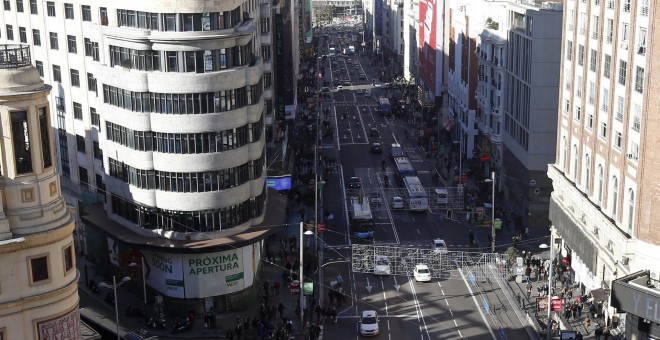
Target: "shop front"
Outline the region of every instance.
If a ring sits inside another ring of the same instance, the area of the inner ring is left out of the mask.
[[[612,320],[612,326],[616,327],[624,333],[626,339],[660,339],[660,289],[660,281],[658,281],[658,274],[647,270],[643,270],[612,281],[612,289],[611,306],[617,309],[621,314]]]

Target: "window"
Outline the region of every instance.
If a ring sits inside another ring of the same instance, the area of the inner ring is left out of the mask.
[[[576,182],[578,177],[577,173],[578,169],[578,164],[579,160],[578,155],[578,150],[576,145],[574,145],[573,148],[573,155],[572,159],[573,167],[572,171],[573,177],[573,181]]]
[[[71,53],[77,53],[77,48],[76,37],[73,35],[67,35],[67,40],[68,52]]]
[[[643,16],[648,16],[649,10],[649,1],[647,0],[641,0],[640,3],[640,15]]]
[[[73,4],[66,3],[64,4],[65,12],[65,19],[74,19],[74,13]]]
[[[603,188],[603,184],[604,176],[603,169],[602,165],[599,165],[598,168],[599,172],[599,176],[598,181],[599,181],[598,190],[598,195],[597,199],[599,207],[601,205],[602,205]]]
[[[271,60],[271,46],[269,45],[263,45],[261,48],[263,61],[265,61],[266,62]]]
[[[90,112],[91,122],[92,126],[94,126],[98,128],[100,125],[100,117],[95,108],[91,107],[90,108]]]
[[[14,40],[13,31],[13,26],[11,25],[6,25],[6,30],[7,40]]]
[[[595,15],[592,15],[590,25],[592,27],[591,34],[591,38],[594,39],[598,39],[599,31],[599,16]]]
[[[58,113],[61,112],[63,113],[67,111],[65,111],[65,106],[63,97],[58,96],[54,99],[56,99],[56,108],[58,111]]]
[[[578,21],[579,29],[579,33],[580,35],[584,35],[586,30],[585,31],[586,19],[586,13],[582,12],[579,13]]]
[[[614,146],[618,149],[621,149],[622,143],[622,133],[617,131],[618,132],[615,132],[614,142]]]
[[[630,12],[630,9],[631,5],[630,0],[623,0],[622,3],[622,8],[624,12]]]
[[[568,113],[570,109],[570,101],[569,99],[565,99],[564,103],[563,110],[565,113]]]
[[[83,121],[82,108],[81,103],[73,102],[74,118],[74,119]]]
[[[36,60],[35,61],[35,67],[37,68],[38,72],[42,78],[44,75],[43,62]]]
[[[33,44],[36,46],[41,46],[40,33],[41,32],[37,29],[33,29],[32,31],[33,37]]]
[[[634,218],[635,198],[634,190],[630,189],[628,191],[628,216],[627,220],[628,234],[632,235]]]
[[[52,166],[52,161],[50,145],[50,140],[49,133],[50,135],[51,126],[48,121],[48,107],[42,107],[38,108],[39,120],[40,136],[42,149],[42,153],[43,167],[48,168]]]
[[[27,37],[26,28],[24,27],[19,27],[19,39],[21,43],[23,43],[27,44]]]
[[[93,74],[91,73],[87,73],[87,81],[88,91],[93,91],[97,93],[97,82]]]
[[[107,8],[105,7],[100,7],[99,10],[99,14],[101,21],[101,25],[103,25],[107,26],[108,24]]]
[[[645,55],[646,50],[647,30],[646,28],[640,27],[639,26],[638,32],[637,45],[636,52],[641,55]]]
[[[640,92],[638,93],[643,93],[644,73],[644,68],[640,67],[641,66],[636,66],[635,81],[635,91]]]
[[[605,27],[606,33],[606,40],[605,38],[606,43],[611,44],[613,40],[613,32],[614,26],[613,19],[607,19]]]
[[[58,37],[57,33],[53,32],[50,32],[50,41],[51,49],[56,50],[60,49],[59,48],[58,43]]]
[[[82,5],[81,7],[82,19],[83,21],[87,21],[87,22],[91,21],[92,17],[91,16],[91,10],[90,6],[86,5]]]
[[[615,220],[617,215],[618,199],[618,178],[615,176],[613,176],[612,181],[612,215]]]
[[[591,49],[590,53],[589,70],[593,72],[597,71],[596,70],[597,56],[598,58],[597,51],[593,49]]]
[[[572,41],[568,40],[567,42],[566,53],[566,59],[570,61],[572,60],[573,46],[573,45]]]
[[[585,157],[585,174],[584,191],[588,193],[589,195],[590,191],[589,189],[590,187],[591,174],[590,169],[590,158],[588,153]]]
[[[17,12],[22,13],[24,12],[23,0],[16,0],[16,2]]]
[[[61,70],[59,65],[53,65],[53,80],[56,81],[61,82]]]
[[[75,265],[74,260],[73,249],[73,245],[69,245],[63,248],[63,259],[65,274],[74,269]]]
[[[588,130],[592,130],[593,128],[593,119],[594,117],[592,113],[589,113],[587,116],[587,122],[586,127]]]
[[[86,153],[85,141],[85,137],[84,136],[76,135],[76,139],[77,151],[82,153]]]
[[[610,78],[611,70],[611,56],[607,54],[604,55],[603,66],[603,75],[604,77],[609,79]]]
[[[54,17],[56,16],[55,3],[51,1],[48,1],[47,4],[47,15],[50,17]]]
[[[99,51],[98,44],[97,42],[93,42],[88,38],[84,38],[85,52],[85,56],[92,57],[94,61],[99,61]]]
[[[576,96],[579,98],[583,97],[582,96],[582,88],[583,80],[582,76],[577,76],[576,81],[575,88]]]
[[[80,87],[79,71],[75,69],[70,69],[71,85],[75,87]]]
[[[608,112],[609,110],[609,89],[607,88],[603,88],[603,94],[601,99],[602,105],[602,109],[604,112]]]
[[[50,280],[50,276],[49,259],[48,255],[37,255],[39,256],[30,257],[28,258],[30,269],[30,283],[32,284],[43,283]]]
[[[173,13],[165,13],[167,14],[162,14],[163,22],[163,31],[176,31],[176,15]]]
[[[637,132],[640,132],[641,122],[641,105],[637,104],[638,103],[634,103],[632,104],[631,117],[632,122],[631,125],[631,129]]]
[[[31,173],[33,170],[32,165],[31,144],[29,137],[29,130],[27,112],[25,111],[17,111],[13,112],[10,112],[11,118],[11,132],[12,136],[16,169],[17,174],[22,174]]]
[[[270,18],[261,18],[261,34],[266,34],[270,32]]]
[[[578,57],[577,63],[581,66],[583,66],[584,60],[584,46],[582,45],[578,45],[578,53],[577,57]]]
[[[10,11],[11,9],[10,0],[5,0],[3,1],[4,5],[4,10],[6,11]]]
[[[263,73],[264,83],[264,88],[270,88],[272,85],[272,73],[270,72],[265,72]]]
[[[625,101],[624,97],[620,96],[617,96],[617,102],[616,115],[615,119],[620,122],[624,121],[623,120],[624,111]]]
[[[605,138],[607,137],[607,123],[603,122],[601,122],[600,131],[600,137]]]
[[[94,158],[99,160],[103,160],[103,155],[102,151],[99,146],[99,142],[97,141],[93,141],[93,148]]]
[[[595,87],[596,89],[595,82],[593,81],[589,81],[588,90],[588,102],[591,104],[593,104],[595,100]]]
[[[627,62],[623,60],[620,60],[619,63],[619,72],[618,83],[625,86],[626,85],[627,69]]]
[[[88,190],[89,190],[88,184],[89,182],[88,172],[86,168],[81,166],[78,167],[78,172],[80,185],[83,189]]]
[[[580,106],[576,106],[575,111],[574,119],[577,121],[580,121],[581,117],[581,108]]]
[[[636,142],[632,141],[630,141],[630,151],[628,157],[631,161],[637,162],[637,161],[639,157],[639,146]]]
[[[30,0],[30,10],[31,14],[36,15],[38,14],[37,0]]]

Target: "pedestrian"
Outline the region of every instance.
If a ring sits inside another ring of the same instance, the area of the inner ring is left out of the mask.
[[[280,282],[279,281],[275,281],[273,284],[273,288],[275,296],[279,296],[280,284]]]
[[[610,336],[610,332],[609,327],[605,327],[603,330],[603,336],[604,340],[608,340]]]
[[[526,286],[527,290],[527,298],[529,299],[531,296],[532,289],[532,285],[529,281]]]
[[[528,265],[525,270],[525,277],[527,282],[529,283],[531,278],[531,274],[532,270],[530,266]]]
[[[595,329],[594,332],[595,338],[596,340],[600,340],[602,335],[603,335],[603,330],[600,325],[601,324],[597,324]]]
[[[336,288],[339,289],[341,288],[344,281],[342,276],[340,275],[342,274],[338,274],[336,277]]]

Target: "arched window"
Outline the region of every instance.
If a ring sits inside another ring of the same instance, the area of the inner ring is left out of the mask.
[[[616,220],[618,203],[618,180],[616,176],[613,176],[612,179],[612,201],[611,199],[612,205],[612,215],[615,220]]]
[[[585,157],[585,176],[584,191],[589,195],[590,193],[590,189],[589,191],[590,185],[590,159],[588,153]]]
[[[627,220],[628,234],[632,236],[634,219],[635,197],[635,194],[633,190],[629,188],[628,193],[628,218]]]
[[[603,183],[604,177],[603,179],[604,174],[602,165],[599,165],[598,168],[598,177],[599,175],[598,182],[599,180],[598,189],[598,194],[597,201],[599,206],[602,205],[603,191]]]
[[[576,145],[574,145],[573,150],[572,160],[573,166],[572,174],[573,176],[574,182],[577,182],[578,161],[578,149]]]

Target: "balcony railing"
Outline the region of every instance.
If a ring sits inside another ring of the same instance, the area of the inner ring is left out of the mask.
[[[0,69],[6,69],[23,67],[31,65],[31,58],[29,46],[25,45],[0,45]]]

